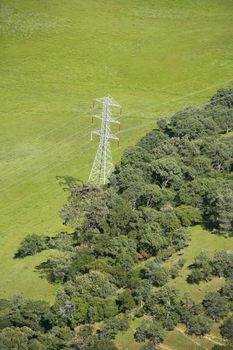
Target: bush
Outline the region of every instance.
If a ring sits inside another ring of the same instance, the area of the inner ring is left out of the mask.
[[[187,332],[189,335],[193,335],[194,334],[200,336],[202,336],[210,332],[212,324],[208,317],[200,315],[197,315],[190,318],[188,323],[187,326]]]
[[[182,224],[182,225],[187,227],[192,225],[200,223],[202,218],[201,215],[201,211],[197,208],[187,205],[181,205],[175,209],[175,212],[177,216],[180,220]]]
[[[15,253],[15,257],[19,258],[23,258],[23,257],[35,255],[37,253],[47,248],[47,244],[46,246],[47,241],[47,237],[45,237],[35,234],[29,234],[31,235],[27,235],[21,243],[19,248],[16,254]]]
[[[229,342],[233,344],[233,315],[232,317],[224,321],[224,322],[220,329],[221,335],[226,338]]]

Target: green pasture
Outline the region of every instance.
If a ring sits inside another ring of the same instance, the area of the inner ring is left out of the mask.
[[[122,104],[124,113],[121,118],[121,132],[113,128],[120,138],[120,147],[112,143],[113,159],[117,162],[125,148],[136,141],[154,126],[158,117],[168,115],[188,104],[202,104],[220,87],[227,86],[233,82],[232,69],[233,47],[233,4],[231,0],[146,0],[142,1],[134,0],[49,0],[1,0],[0,7],[0,126],[0,183],[1,187],[0,230],[0,297],[8,297],[17,291],[33,299],[42,298],[52,302],[56,288],[34,272],[34,267],[51,253],[45,253],[22,260],[12,259],[21,239],[28,233],[52,234],[62,229],[59,211],[66,199],[67,194],[60,185],[67,175],[86,182],[93,161],[98,140],[90,142],[90,130],[99,128],[98,120],[91,125],[91,103],[93,98],[109,94]]]

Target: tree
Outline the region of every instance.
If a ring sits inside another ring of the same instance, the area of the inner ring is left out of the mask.
[[[200,223],[202,218],[200,209],[192,207],[193,206],[187,205],[182,205],[180,206],[175,208],[175,212],[178,218],[180,219],[182,226],[188,227],[189,226]]]
[[[134,299],[132,296],[130,289],[126,289],[118,296],[117,303],[119,306],[119,310],[123,312],[131,310],[136,306]]]
[[[86,295],[88,294],[94,297],[98,297],[105,298],[114,294],[116,290],[115,286],[110,281],[107,274],[99,271],[91,271],[87,274],[81,275],[82,276],[77,276],[75,283],[76,293],[81,296],[82,295]]]
[[[183,110],[178,112],[173,116],[172,115],[171,121],[169,125],[172,136],[179,137],[181,138],[186,136],[189,139],[196,139],[210,134],[214,134],[216,129],[216,125],[211,117],[207,117],[203,111],[193,106],[189,106]]]
[[[152,153],[154,149],[160,145],[162,143],[167,142],[165,141],[169,139],[169,137],[164,131],[156,129],[153,129],[153,130],[147,133],[138,143],[139,146],[142,147],[147,150],[147,151]]]
[[[14,327],[10,327],[3,329],[0,333],[0,348],[6,350],[18,349],[19,350],[26,350],[31,349],[31,345],[35,344],[34,340],[37,338],[37,334],[27,327],[20,327],[22,328]],[[38,339],[37,341],[37,349],[40,350],[45,350],[46,348]]]
[[[187,282],[191,284],[199,284],[204,278],[204,274],[201,270],[197,269],[193,269],[189,275],[187,277]]]
[[[132,213],[132,204],[131,204],[126,196],[120,196],[115,194],[114,196],[113,194],[113,204],[111,208],[109,210],[109,214],[107,218],[107,222],[108,226],[106,228],[109,232],[111,236],[123,234],[127,233],[129,229],[129,223]]]
[[[223,325],[220,328],[221,335],[229,341],[233,346],[233,316],[231,316],[231,317],[224,321]]]
[[[66,349],[68,350],[68,344],[70,344],[75,335],[73,331],[68,327],[60,327],[56,326],[51,329],[49,333],[46,334],[46,339],[45,343],[46,345],[46,349]],[[31,348],[28,350],[39,350],[39,348]]]
[[[161,226],[163,227],[165,231],[169,231],[169,232],[177,230],[181,227],[181,225],[180,221],[176,215],[173,206],[170,204],[165,204],[161,209],[159,213],[158,220]]]
[[[144,308],[146,312],[150,314],[154,319],[160,321],[163,327],[168,330],[172,330],[177,324],[180,320],[180,312],[179,310],[180,306],[179,297],[176,289],[167,286],[163,286],[156,292],[152,293],[150,297],[146,300]]]
[[[193,335],[194,334],[200,336],[202,336],[210,332],[212,325],[212,324],[208,317],[207,317],[203,315],[197,315],[190,317],[190,318],[187,324],[187,332],[189,335]]]
[[[203,305],[199,303],[196,303],[191,297],[189,293],[185,293],[184,296],[184,297],[180,302],[180,308],[178,308],[181,319],[183,323],[187,326],[189,323],[190,318],[194,317],[192,316],[197,316],[202,314],[204,310]]]
[[[233,279],[228,279],[230,280],[227,280],[226,284],[221,288],[220,293],[221,295],[226,297],[231,306],[232,309],[233,307]]]
[[[195,259],[193,264],[189,267],[192,268],[192,271],[187,278],[188,283],[198,283],[202,280],[209,281],[211,278],[213,270],[212,266],[211,261],[207,252],[203,251],[195,258]]]
[[[208,140],[204,143],[203,143],[201,151],[212,160],[212,164],[213,168],[217,170],[219,172],[224,170],[228,168],[230,164],[229,162],[232,160],[232,146],[225,141],[219,138],[214,138],[210,140]]]
[[[221,88],[211,97],[210,101],[209,101],[211,105],[218,105],[225,106],[228,108],[233,108],[233,89],[231,88]]]
[[[182,171],[180,166],[177,161],[173,158],[168,157],[166,158],[162,158],[151,162],[151,167],[153,182],[157,183],[162,187],[160,188],[165,188],[169,186],[171,186],[175,189],[176,189],[180,188],[182,181]]]
[[[144,277],[144,278],[149,280],[153,285],[158,286],[162,286],[167,283],[169,277],[168,275],[168,271],[154,260],[150,260],[145,264],[145,268],[142,269],[142,274]]]
[[[129,325],[128,319],[126,317],[122,318],[118,318],[114,317],[116,318],[110,318],[107,320],[105,320],[104,325],[100,332],[99,336],[104,339],[114,339],[116,335],[119,331],[125,331],[128,329]]]
[[[141,306],[142,308],[144,302],[151,296],[151,285],[149,281],[145,280],[139,280],[139,281],[132,289],[132,294],[137,304]]]
[[[155,346],[156,346],[164,341],[165,337],[165,333],[160,323],[155,321],[151,321],[147,320],[149,321],[143,321],[141,325],[139,326],[134,334],[134,337],[137,342],[143,342],[147,340],[148,340]]]
[[[44,301],[38,301],[26,300],[22,299],[21,303],[13,303],[12,307],[10,311],[10,316],[11,324],[16,327],[21,327],[26,326],[31,329],[35,331],[46,331],[50,330],[53,326],[55,321],[55,316],[50,307],[49,304]]]
[[[214,347],[212,347],[212,350],[233,350],[233,347],[230,345],[225,345],[227,346],[221,345],[214,345]]]
[[[43,262],[37,266],[36,265],[36,269],[42,272],[42,274],[45,274],[48,280],[51,282],[57,283],[62,282],[66,282],[69,278],[70,277],[68,272],[70,271],[72,264],[73,255],[69,252],[58,256],[50,257],[47,261]]]
[[[217,216],[216,217],[218,224],[220,233],[227,233],[233,235],[233,190],[229,189],[228,189],[219,194],[216,205]]]
[[[56,235],[57,236],[52,237],[48,237],[48,241],[47,246],[49,249],[57,249],[63,251],[73,251],[74,245],[74,235],[72,234],[68,234],[64,232],[61,232]]]
[[[214,255],[213,259],[212,260],[213,271],[213,275],[216,275],[220,277],[230,278],[233,279],[233,255],[232,251],[217,251]]]
[[[34,255],[39,252],[40,252],[45,249],[46,249],[46,244],[47,238],[36,234],[30,234],[25,237],[21,243],[16,254],[15,253],[15,257],[20,258],[26,257],[27,256]]]
[[[220,132],[223,133],[227,133],[232,130],[233,126],[233,117],[232,119],[233,108],[230,108],[226,105],[217,104],[215,105],[210,105],[206,107],[205,111],[207,115],[212,116],[213,119],[217,125]]]
[[[76,229],[82,227],[84,230],[83,235],[87,229],[91,229],[98,232],[102,230],[102,226],[107,217],[109,210],[108,205],[111,205],[111,196],[110,191],[105,191],[93,185],[89,184],[85,184],[81,186],[73,186],[70,194],[68,198],[68,204],[65,205],[61,211],[61,217],[66,225],[69,225]],[[85,240],[85,237],[82,238]]]
[[[205,307],[207,315],[212,319],[215,321],[219,321],[220,320],[227,315],[228,311],[228,302],[227,298],[222,296],[217,292],[208,292],[203,301],[203,306]]]
[[[91,347],[90,350],[118,350],[118,349],[114,343],[110,340],[104,339],[99,340],[97,339]]]

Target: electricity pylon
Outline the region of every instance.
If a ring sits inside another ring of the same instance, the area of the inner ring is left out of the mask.
[[[119,141],[118,137],[111,133],[111,129],[110,124],[115,123],[120,125],[120,122],[114,118],[111,117],[112,112],[112,108],[119,108],[121,113],[121,107],[111,96],[104,97],[95,99],[93,103],[93,107],[95,106],[95,102],[102,103],[102,111],[101,115],[94,115],[94,117],[101,120],[101,130],[91,132],[91,139],[92,141],[93,134],[98,135],[100,139],[99,145],[97,151],[89,177],[88,182],[93,183],[97,185],[102,185],[107,183],[108,179],[112,172],[114,168],[112,160],[110,141],[111,139]]]

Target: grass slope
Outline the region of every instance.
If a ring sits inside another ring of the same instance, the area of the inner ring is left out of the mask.
[[[226,238],[218,235],[214,235],[198,226],[190,228],[193,237],[190,244],[186,249],[185,247],[182,257],[185,261],[184,269],[182,269],[179,277],[169,283],[177,288],[182,296],[185,292],[189,292],[196,301],[201,301],[207,291],[217,291],[224,284],[224,280],[221,278],[213,278],[209,283],[202,282],[198,285],[191,285],[186,282],[186,278],[190,271],[188,267],[199,253],[204,250],[211,252],[218,250],[233,250],[233,238]],[[220,337],[218,325],[216,324],[213,328],[211,334],[204,337],[187,336],[184,332],[183,326],[179,325],[174,331],[169,332],[164,343],[160,345],[160,349],[167,350],[192,350],[211,349],[216,343],[224,344],[224,340]],[[139,344],[134,341],[133,335],[136,328],[140,325],[141,321],[140,319],[135,319],[128,331],[123,333],[119,333],[116,339],[116,343],[120,350],[136,350],[140,348]],[[173,261],[180,257],[178,254],[170,259],[169,264],[172,266]]]
[[[120,148],[113,144],[114,162],[118,161],[125,147],[136,142],[148,130],[152,128],[157,117],[168,114],[190,103],[203,103],[218,87],[227,86],[232,78],[233,26],[233,4],[231,0],[185,0],[175,1],[171,0],[143,1],[133,0],[83,1],[71,0],[67,1],[57,0],[46,1],[26,0],[2,0],[0,6],[0,57],[1,61],[0,142],[0,182],[1,186],[0,233],[0,271],[1,275],[0,296],[7,297],[20,290],[26,297],[53,301],[54,288],[32,270],[48,253],[21,261],[13,259],[14,252],[25,234],[35,232],[52,234],[62,228],[58,213],[66,198],[66,194],[59,185],[57,177],[68,175],[86,181],[96,149],[97,141],[89,143],[89,130],[99,128],[97,121],[92,127],[90,119],[90,104],[92,99],[110,93],[123,105],[125,114],[121,118],[122,130],[119,134],[121,142]]]

